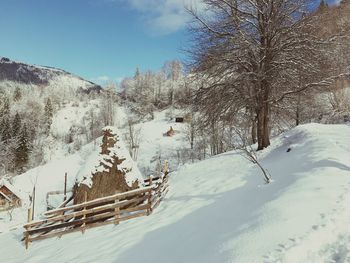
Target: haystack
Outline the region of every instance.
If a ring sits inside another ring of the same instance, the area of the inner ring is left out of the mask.
[[[171,125],[170,128],[166,133],[166,136],[171,137],[175,134],[175,132],[173,128],[172,127]]]
[[[123,192],[138,188],[143,177],[132,160],[128,152],[119,138],[117,129],[113,127],[107,127],[103,129],[103,135],[101,149],[100,153],[93,153],[88,159],[86,164],[78,174],[78,181],[74,187],[74,203],[77,204],[85,201],[85,194],[87,198],[86,201],[94,200],[94,199],[111,195],[116,193]]]

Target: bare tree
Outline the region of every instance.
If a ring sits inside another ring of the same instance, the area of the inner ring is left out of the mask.
[[[114,83],[110,83],[106,88],[103,93],[103,96],[101,104],[101,112],[103,119],[104,125],[107,126],[114,125],[115,123],[115,119],[116,109],[115,105],[117,97],[116,92],[116,87]]]
[[[135,121],[130,118],[128,120],[127,126],[128,124],[128,133],[125,134],[125,137],[129,147],[129,152],[133,160],[136,161],[138,156],[138,152],[139,148],[140,140],[141,127],[135,128],[136,121]]]
[[[267,171],[262,165],[258,159],[256,153],[252,147],[250,146],[246,146],[248,147],[244,147],[241,149],[243,154],[241,155],[243,156],[252,163],[257,165],[262,173],[264,180],[267,184],[270,183],[271,177]]]
[[[194,9],[189,9],[194,21],[191,25],[193,36],[193,45],[191,51],[194,69],[199,77],[205,79],[203,86],[197,91],[197,103],[208,118],[217,119],[223,115],[235,115],[239,110],[247,108],[251,110],[252,131],[256,123],[256,136],[259,150],[270,145],[271,113],[274,106],[279,104],[286,98],[294,96],[300,92],[330,85],[338,79],[348,75],[346,71],[336,72],[328,63],[329,55],[325,48],[337,39],[318,35],[315,27],[318,17],[310,14],[308,10],[311,0],[264,0],[204,0],[208,12],[200,13]],[[301,72],[306,77],[300,78]]]
[[[238,140],[237,150],[239,154],[252,163],[258,166],[258,167],[262,173],[264,181],[268,184],[271,180],[271,176],[258,159],[257,155],[255,151],[249,143],[247,139],[248,137],[242,131],[236,128],[235,127],[235,132],[239,141]]]

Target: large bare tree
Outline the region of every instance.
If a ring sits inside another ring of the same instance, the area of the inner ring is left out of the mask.
[[[203,0],[207,9],[199,12],[192,8],[188,9],[194,19],[191,25],[193,45],[190,51],[193,58],[193,67],[198,76],[205,79],[196,96],[198,105],[204,113],[211,118],[218,118],[224,115],[231,115],[243,110],[251,113],[250,117],[253,129],[257,136],[258,151],[270,145],[270,120],[271,110],[285,99],[312,88],[318,88],[329,85],[346,74],[342,72],[335,72],[328,62],[329,55],[329,45],[338,40],[334,38],[321,36],[316,32],[317,16],[310,13],[311,0]]]

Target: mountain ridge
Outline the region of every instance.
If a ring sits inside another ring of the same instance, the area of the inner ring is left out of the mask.
[[[0,57],[0,83],[7,81],[15,82],[23,84],[31,84],[39,86],[49,86],[53,82],[59,81],[59,78],[66,78],[70,79],[75,82],[76,86],[74,87],[77,89],[88,93],[93,92],[99,93],[103,88],[99,85],[94,83],[81,77],[59,68],[47,66],[35,65],[17,61],[12,60],[6,57]]]

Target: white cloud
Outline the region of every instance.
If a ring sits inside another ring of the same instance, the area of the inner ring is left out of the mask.
[[[120,1],[127,2],[130,7],[135,10],[142,14],[145,21],[151,32],[158,34],[167,34],[172,33],[184,28],[189,19],[189,15],[185,9],[185,7],[194,6],[201,6],[201,0],[118,0]]]

